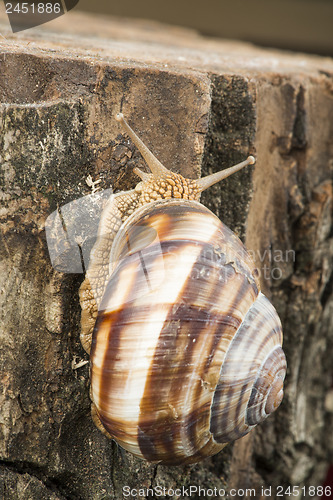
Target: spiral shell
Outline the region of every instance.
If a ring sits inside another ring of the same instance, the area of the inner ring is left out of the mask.
[[[153,202],[138,209],[128,218],[114,240],[110,257],[110,277],[100,307],[92,338],[91,361],[91,395],[100,421],[110,435],[123,447],[135,455],[153,462],[176,465],[196,462],[221,450],[227,442],[243,436],[276,409],[282,400],[286,362],[282,347],[281,323],[274,308],[260,290],[258,273],[244,246],[234,233],[204,206],[195,201],[170,199]]]

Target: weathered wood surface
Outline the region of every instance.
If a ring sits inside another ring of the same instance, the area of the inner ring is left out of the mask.
[[[333,138],[333,60],[259,49],[249,45],[207,40],[192,32],[148,23],[109,21],[73,13],[37,30],[22,32],[15,38],[2,29],[0,60],[1,259],[0,402],[0,497],[6,499],[122,499],[122,488],[181,487],[256,489],[256,498],[263,498],[260,488],[272,486],[272,499],[277,485],[316,486],[322,482],[328,463],[333,460],[332,357],[333,342],[332,207]],[[56,208],[91,193],[85,181],[88,175],[101,180],[101,188],[126,189],[134,186],[137,179],[131,170],[143,160],[112,117],[121,109],[133,127],[165,165],[190,177],[228,166],[251,153],[257,156],[257,165],[206,192],[202,200],[247,242],[261,272],[263,288],[277,308],[283,322],[288,369],[284,402],[278,411],[254,432],[199,465],[175,468],[152,466],[122,452],[95,428],[90,417],[88,365],[73,369],[78,361],[88,359],[79,342],[79,318],[78,291],[83,275],[57,272],[50,264],[45,235],[45,220]],[[314,498],[307,492],[302,498]]]

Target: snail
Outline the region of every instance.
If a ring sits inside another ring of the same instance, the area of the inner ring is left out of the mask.
[[[82,346],[90,353],[92,414],[94,422],[104,433],[133,454],[150,462],[171,465],[192,464],[217,453],[228,443],[245,435],[279,406],[283,397],[283,385],[286,369],[286,361],[282,346],[282,328],[277,312],[260,290],[259,274],[249,254],[238,237],[209,210],[198,201],[203,190],[255,161],[251,155],[243,162],[228,169],[197,180],[189,180],[165,168],[130,128],[121,113],[115,116],[141,153],[150,169],[149,175],[138,168],[133,171],[142,179],[133,190],[112,195],[103,210],[86,277],[80,288]]]

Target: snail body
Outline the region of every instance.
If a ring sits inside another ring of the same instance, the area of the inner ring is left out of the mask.
[[[154,174],[146,174],[136,169],[143,180],[133,192],[120,194],[104,209],[99,230],[99,237],[93,250],[87,277],[80,289],[82,309],[82,343],[91,355],[91,393],[94,421],[104,432],[133,454],[152,462],[172,465],[194,463],[219,451],[229,442],[242,437],[277,408],[282,400],[286,362],[282,347],[282,332],[280,320],[273,306],[260,290],[258,273],[250,256],[237,236],[209,210],[197,201],[201,190],[216,180],[216,174],[197,181],[185,180],[161,166],[158,180],[151,157],[125,122],[129,134],[143,154]],[[180,192],[188,198],[169,197],[153,200],[146,196],[154,182],[155,193],[165,194],[171,185],[173,194]],[[118,218],[123,206],[132,207],[135,199],[136,209],[126,208],[126,215]],[[253,162],[251,157],[236,169]]]

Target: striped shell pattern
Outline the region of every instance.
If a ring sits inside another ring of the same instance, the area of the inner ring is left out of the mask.
[[[110,251],[110,275],[100,304],[91,344],[91,396],[97,417],[109,435],[128,451],[148,461],[172,465],[194,463],[221,450],[227,443],[243,436],[275,410],[282,401],[286,362],[282,347],[282,333],[280,320],[273,306],[260,290],[258,272],[244,246],[234,233],[203,205],[194,200],[162,199],[141,206],[129,216],[118,231]]]

